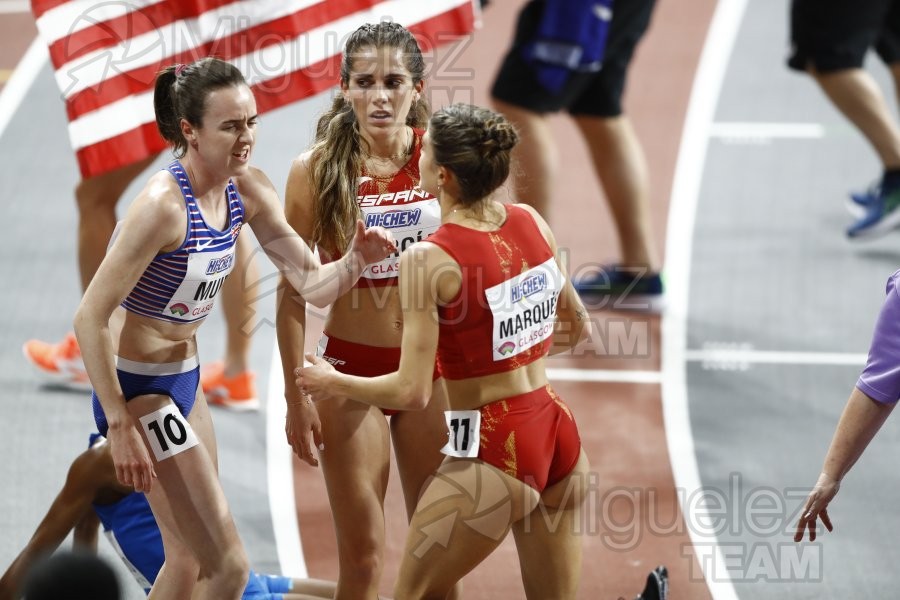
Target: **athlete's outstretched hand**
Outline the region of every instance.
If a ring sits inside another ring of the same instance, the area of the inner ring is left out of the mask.
[[[340,397],[336,392],[334,382],[335,369],[329,362],[313,354],[306,354],[306,359],[312,366],[295,369],[295,382],[302,394],[309,394],[314,402],[318,402]]]
[[[365,265],[379,262],[397,250],[396,244],[391,233],[382,227],[377,226],[366,229],[362,220],[358,219],[356,225],[356,231],[351,244],[350,251],[361,255]]]
[[[840,488],[840,483],[823,472],[819,477],[817,483],[808,497],[804,507],[803,512],[797,526],[797,530],[794,537],[795,542],[801,542],[807,529],[809,533],[809,541],[815,541],[817,535],[816,528],[816,522],[819,517],[829,532],[834,529],[827,511],[827,507]]]
[[[107,435],[118,481],[125,486],[134,487],[136,492],[149,492],[156,474],[146,446],[137,429],[133,424],[129,423],[116,428],[110,428]]]

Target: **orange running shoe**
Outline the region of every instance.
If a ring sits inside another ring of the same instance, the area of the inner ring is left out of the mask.
[[[259,402],[255,386],[255,374],[251,371],[245,371],[234,377],[225,377],[224,363],[220,361],[203,366],[201,370],[200,380],[202,388],[207,400],[210,405],[222,406],[237,411],[245,411],[258,410]]]
[[[43,373],[50,376],[58,383],[80,389],[90,389],[91,385],[82,361],[82,357],[78,343],[74,333],[69,332],[61,342],[55,344],[36,340],[28,340],[23,346],[23,352],[27,360],[34,365]]]

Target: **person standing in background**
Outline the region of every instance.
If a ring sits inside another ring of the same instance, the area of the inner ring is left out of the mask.
[[[551,202],[565,202],[564,189],[557,178],[558,156],[548,116],[564,109],[571,115],[589,149],[593,165],[611,209],[620,246],[620,263],[608,265],[572,283],[589,307],[654,310],[661,307],[664,289],[650,222],[650,197],[648,169],[640,141],[621,105],[628,69],[636,46],[648,27],[656,0],[532,0],[523,7],[518,19],[515,37],[495,79],[491,92],[494,106],[514,124],[523,139],[514,152],[513,187],[518,201],[532,205],[547,219]]]
[[[857,239],[882,235],[900,226],[900,128],[877,82],[862,66],[866,55],[872,47],[888,68],[893,80],[896,94],[900,95],[900,3],[896,0],[793,0],[791,6],[791,50],[788,62],[789,68],[810,74],[835,107],[858,129],[875,151],[882,166],[882,176],[868,192],[852,194],[848,207],[857,220],[846,229],[848,238]]]

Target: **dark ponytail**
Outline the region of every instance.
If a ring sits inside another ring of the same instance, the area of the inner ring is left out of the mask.
[[[246,85],[246,81],[239,69],[231,64],[216,58],[208,57],[187,65],[181,64],[166,67],[157,75],[154,92],[154,107],[158,129],[162,137],[173,146],[173,152],[176,158],[181,158],[186,154],[188,146],[181,130],[180,122],[182,118],[195,127],[202,127],[202,118],[204,114],[206,98],[214,90],[232,86]]]

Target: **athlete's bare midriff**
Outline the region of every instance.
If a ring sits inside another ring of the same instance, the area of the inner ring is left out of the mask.
[[[143,363],[159,364],[183,361],[197,354],[196,333],[203,320],[192,323],[175,323],[159,319],[155,319],[130,312],[121,307],[117,307],[110,319],[110,331],[114,353],[119,357]]]
[[[335,301],[326,319],[325,329],[330,335],[349,342],[374,346],[394,348],[400,347],[403,328],[399,289],[396,284],[380,287],[361,287],[353,288]]]

